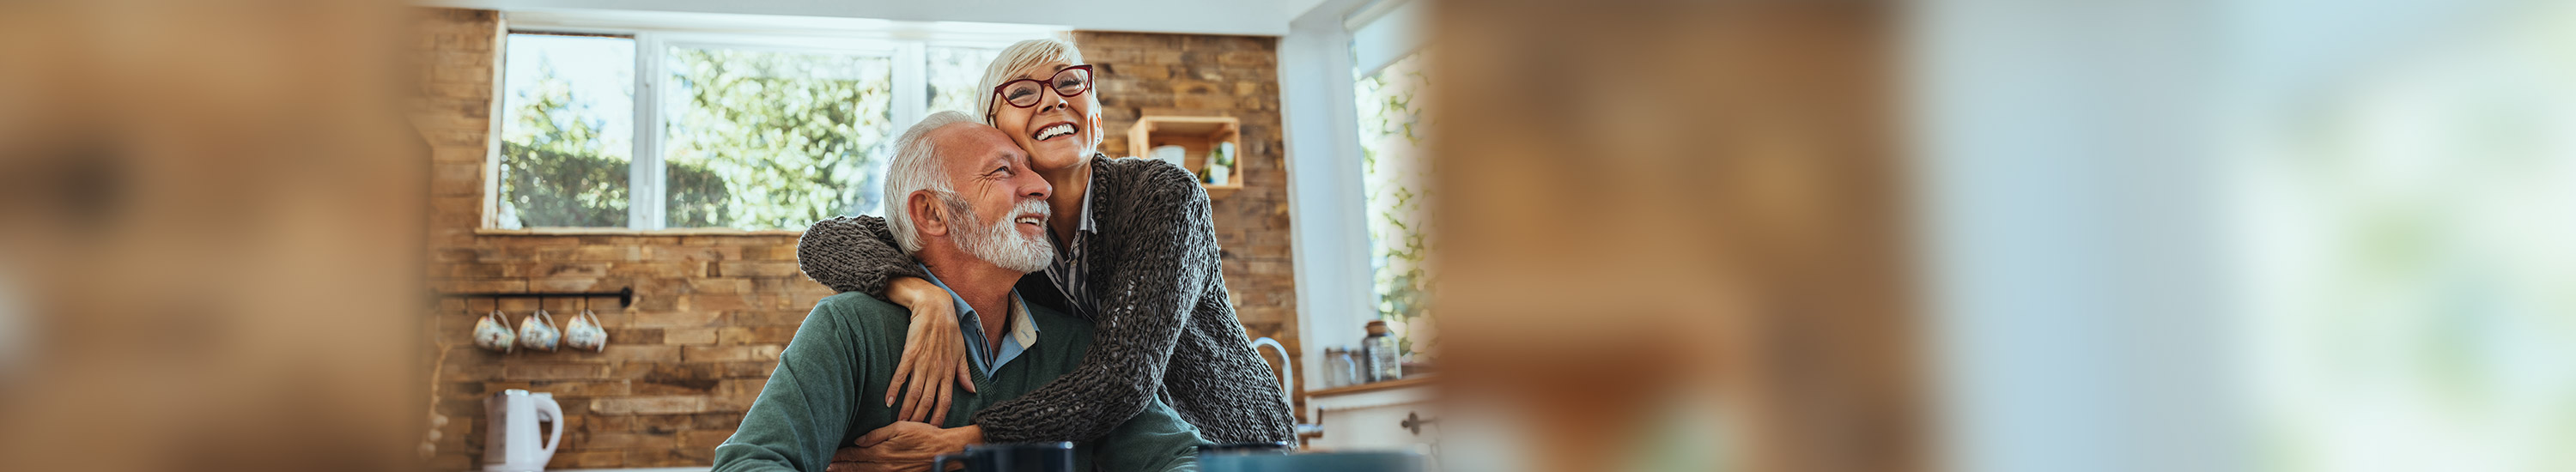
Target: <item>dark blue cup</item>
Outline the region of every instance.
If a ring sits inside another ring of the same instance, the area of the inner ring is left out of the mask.
[[[1056,442],[1051,443],[996,444],[969,445],[962,453],[938,455],[934,459],[933,471],[945,472],[950,461],[963,464],[967,472],[1074,472],[1073,442]]]
[[[1203,472],[1296,472],[1319,471],[1354,472],[1420,472],[1424,470],[1423,457],[1417,453],[1394,451],[1378,452],[1347,452],[1301,453],[1262,452],[1242,453],[1203,452],[1198,455],[1198,467]]]

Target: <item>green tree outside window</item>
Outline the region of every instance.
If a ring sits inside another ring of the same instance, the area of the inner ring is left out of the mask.
[[[1426,237],[1431,232],[1426,207],[1432,193],[1427,184],[1430,169],[1423,150],[1428,125],[1422,92],[1426,83],[1422,68],[1422,53],[1403,58],[1372,75],[1357,80],[1356,86],[1364,167],[1364,186],[1369,214],[1369,227],[1374,284],[1381,319],[1392,321],[1406,351],[1427,351],[1429,346],[1416,346],[1416,333],[1427,329],[1433,312],[1428,293],[1436,280],[1425,265],[1429,249]]]
[[[672,48],[667,65],[675,98],[666,99],[667,226],[672,227],[724,227],[748,229],[799,229],[813,221],[849,214],[877,212],[891,121],[891,60],[880,57],[726,49]]]

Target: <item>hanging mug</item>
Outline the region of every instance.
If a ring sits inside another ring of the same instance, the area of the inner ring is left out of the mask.
[[[511,352],[518,339],[504,314],[497,310],[488,314],[476,323],[473,335],[474,342],[479,347],[492,351],[506,353]]]
[[[585,309],[582,313],[570,319],[564,328],[563,341],[566,347],[597,352],[603,350],[607,339],[607,334],[592,311]]]
[[[551,352],[556,350],[561,336],[560,332],[553,325],[551,315],[541,309],[523,319],[519,332],[519,342],[522,347]]]

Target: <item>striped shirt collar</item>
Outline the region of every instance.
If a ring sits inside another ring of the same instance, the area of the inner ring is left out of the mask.
[[[1080,208],[1079,222],[1077,228],[1081,232],[1096,232],[1097,228],[1094,218],[1092,202],[1093,190],[1097,188],[1099,180],[1097,173],[1096,161],[1093,168],[1093,173],[1090,184],[1086,186]]]
[[[1087,268],[1084,261],[1087,257],[1089,239],[1098,232],[1092,202],[1093,195],[1098,192],[1100,179],[1097,168],[1100,158],[1095,157],[1093,173],[1084,191],[1077,228],[1070,241],[1057,240],[1058,250],[1055,258],[1043,271],[1047,279],[1064,297],[1070,312],[1085,320],[1096,320],[1096,308],[1087,286]],[[1049,231],[1049,236],[1052,241],[1056,233]]]

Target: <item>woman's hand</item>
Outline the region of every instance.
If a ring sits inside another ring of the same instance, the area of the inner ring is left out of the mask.
[[[885,404],[893,408],[897,396],[903,396],[903,404],[897,411],[899,420],[927,423],[933,425],[943,424],[948,411],[953,387],[948,380],[952,378],[970,392],[976,392],[965,359],[965,347],[952,299],[946,291],[933,284],[918,278],[902,277],[890,283],[887,290],[889,300],[910,309],[911,317],[904,349],[892,382],[885,395]]]

